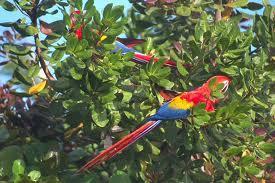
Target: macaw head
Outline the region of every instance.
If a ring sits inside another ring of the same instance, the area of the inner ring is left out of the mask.
[[[223,94],[225,94],[228,89],[231,79],[228,77],[218,75],[220,76],[214,76],[207,80],[207,82],[205,83],[200,87],[192,91],[183,93],[181,97],[185,99],[190,102],[191,102],[195,105],[200,104],[198,103],[203,103],[206,105],[205,110],[210,112],[215,110],[214,105],[220,101],[220,97],[218,100],[217,97],[213,96],[213,93],[218,91],[219,92]]]
[[[205,99],[204,103],[206,104],[206,111],[213,111],[215,110],[214,105],[219,102],[221,98],[218,98],[212,93],[219,92],[224,95],[227,91],[231,80],[230,78],[226,76],[218,75],[219,76],[214,76],[208,79],[206,83],[201,86],[201,87],[197,90],[201,92]]]
[[[214,76],[208,79],[206,83],[201,87],[204,87],[210,89],[212,91],[219,90],[224,95],[227,90],[231,81],[232,80],[229,77],[225,76],[218,75],[220,76]]]

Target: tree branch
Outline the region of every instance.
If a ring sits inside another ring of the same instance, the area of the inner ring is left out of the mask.
[[[49,80],[55,80],[55,79],[50,72],[46,63],[42,55],[42,51],[40,47],[38,46],[38,42],[40,41],[39,37],[39,33],[37,33],[34,35],[35,47],[35,52],[37,56],[39,62],[46,76]],[[37,11],[39,4],[39,0],[35,0],[32,12],[31,19],[33,26],[37,28]]]
[[[219,10],[216,10],[215,17],[215,21],[217,22],[221,20],[222,18],[221,10],[217,9]],[[219,3],[219,5],[223,6],[222,5],[222,1],[220,0]]]

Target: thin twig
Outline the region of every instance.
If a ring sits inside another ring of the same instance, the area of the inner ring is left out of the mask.
[[[17,9],[24,15],[30,18],[28,14],[24,12],[18,4],[20,3],[16,0],[14,0],[14,3]]]

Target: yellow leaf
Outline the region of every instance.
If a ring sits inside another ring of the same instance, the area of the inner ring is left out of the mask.
[[[40,92],[45,88],[47,81],[46,80],[39,83],[38,84],[31,87],[29,89],[28,93],[31,94],[35,94]]]
[[[82,130],[80,129],[84,127],[82,126],[84,126],[82,122],[80,123],[79,124],[77,127],[67,130],[64,135],[65,139],[67,140],[74,134],[75,134],[80,130]]]
[[[107,37],[106,35],[102,35],[100,39],[100,42],[104,41]]]
[[[251,153],[247,148],[244,152],[243,150],[242,157],[251,155]]]

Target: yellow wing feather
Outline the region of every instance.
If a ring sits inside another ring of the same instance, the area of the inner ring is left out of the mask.
[[[181,98],[181,96],[178,96],[173,99],[172,100],[169,104],[169,107],[173,109],[176,109],[185,110],[189,109],[194,106],[194,103]]]

